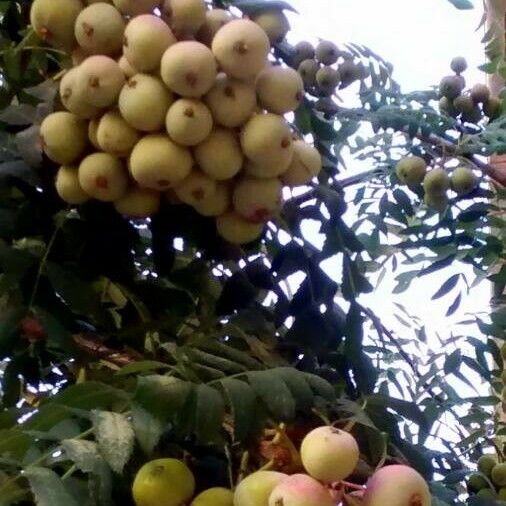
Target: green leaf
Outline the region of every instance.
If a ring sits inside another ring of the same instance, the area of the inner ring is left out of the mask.
[[[116,473],[121,474],[132,453],[135,439],[134,431],[130,422],[124,415],[117,413],[105,411],[94,410],[91,417],[94,429],[95,436],[102,454],[112,469]]]
[[[281,380],[285,382],[292,394],[296,404],[296,408],[301,411],[305,412],[313,407],[314,395],[303,373],[293,368],[287,367],[281,367],[272,370],[272,373],[281,378]]]
[[[446,359],[444,366],[444,370],[447,375],[451,374],[459,370],[462,362],[462,358],[461,353],[459,349],[457,349],[449,355]]]
[[[119,376],[133,375],[141,373],[152,372],[161,369],[168,369],[172,367],[167,364],[160,362],[156,361],[146,360],[147,361],[136,362],[124,366],[121,370],[117,371],[116,375]]]
[[[446,281],[443,284],[436,293],[432,296],[432,300],[435,300],[440,298],[444,296],[453,290],[457,285],[460,278],[460,274],[456,274],[452,276]]]
[[[253,425],[253,417],[255,412],[256,402],[255,393],[249,384],[243,381],[230,378],[231,379],[225,379],[220,382],[226,394],[234,420],[233,424],[234,438],[237,441],[244,441],[250,433]]]
[[[474,9],[474,7],[473,3],[469,0],[447,0],[458,9],[461,10],[467,10]]]
[[[141,447],[146,454],[150,455],[159,441],[163,433],[166,424],[147,410],[137,404],[133,404],[131,408],[132,423],[135,435]]]
[[[292,420],[295,415],[296,404],[291,392],[285,382],[281,380],[271,371],[263,371],[259,372],[252,372],[247,374],[248,380],[253,389],[257,395],[265,404],[277,421],[285,421]]]
[[[462,297],[463,296],[459,293],[458,295],[452,304],[451,304],[446,313],[446,317],[448,317],[452,315],[457,311],[460,306]]]
[[[221,438],[221,430],[225,413],[224,402],[222,397],[216,389],[204,384],[199,384],[195,390],[195,415],[194,423],[195,433],[197,440],[200,444],[208,444],[218,442]]]
[[[68,492],[59,476],[53,471],[49,469],[38,467],[30,467],[25,470],[25,475],[28,480],[36,501],[37,506],[80,506]]]
[[[16,429],[7,429],[3,430],[0,430],[0,457],[2,458],[22,461],[31,446],[33,442],[33,438],[21,431]]]
[[[254,12],[267,9],[288,10],[293,12],[297,12],[295,8],[285,1],[279,0],[233,0],[233,5],[248,14],[254,13]]]
[[[336,393],[332,385],[328,382],[319,376],[313,374],[305,373],[305,378],[311,387],[315,394],[330,402],[335,401],[336,397]]]

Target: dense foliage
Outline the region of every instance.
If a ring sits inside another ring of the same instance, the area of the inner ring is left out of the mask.
[[[339,47],[361,72],[340,86],[357,93],[360,105],[352,108],[309,89],[293,120],[293,128],[312,140],[325,160],[320,177],[303,190],[287,193],[282,213],[268,224],[263,238],[243,248],[229,244],[217,235],[213,222],[184,205],[163,204],[160,213],[150,220],[127,220],[106,203],[91,202],[70,210],[59,198],[53,185],[57,166],[42,155],[37,136],[42,119],[59,105],[57,91],[62,69],[69,68],[68,55],[42,44],[29,26],[30,1],[0,2],[0,353],[3,360],[0,423],[0,504],[131,504],[131,482],[136,471],[147,460],[161,456],[188,457],[200,488],[236,483],[238,477],[266,465],[280,470],[296,470],[297,462],[285,450],[323,420],[352,431],[361,448],[361,461],[352,481],[361,484],[383,463],[410,463],[430,482],[434,505],[496,504],[491,500],[468,496],[464,483],[482,452],[493,447],[503,461],[501,402],[503,357],[499,348],[506,332],[503,195],[497,170],[485,163],[483,156],[506,153],[505,116],[481,113],[473,118],[440,112],[437,89],[403,95],[388,63],[369,49],[354,43]],[[462,300],[477,283],[489,278],[495,285],[492,314],[476,315],[464,322],[467,331],[432,349],[423,324],[397,306],[396,314],[407,330],[401,337],[385,326],[364,298],[384,276],[396,276],[396,294],[405,291],[415,279],[428,276],[443,283],[425,296],[449,301],[448,317],[457,311]],[[480,185],[464,196],[453,195],[439,211],[425,205],[422,186],[410,189],[401,183],[394,167],[409,152],[435,167],[468,166],[480,175]],[[470,371],[491,387],[487,393],[465,398],[451,385],[454,377],[466,383]],[[285,2],[262,0],[212,1],[216,7],[231,6],[249,14],[267,6],[290,9]],[[274,48],[275,59],[293,65],[293,48],[283,41]],[[347,175],[346,152],[363,161],[365,171]],[[504,54],[494,52],[485,70],[493,73],[504,63]],[[447,267],[461,263],[473,267],[464,271],[443,278]],[[293,294],[289,279],[296,272],[305,277]],[[454,445],[446,437],[448,429],[458,431],[460,442]],[[340,274],[334,279],[324,267],[331,261]],[[320,248],[314,240],[315,228],[325,238]],[[284,435],[280,443],[272,444],[272,432]],[[458,8],[469,8],[468,2],[453,0]],[[498,33],[489,33],[490,47]]]

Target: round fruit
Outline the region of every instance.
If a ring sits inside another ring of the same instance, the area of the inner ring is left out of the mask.
[[[88,143],[87,128],[86,122],[73,114],[68,112],[57,112],[51,114],[45,118],[41,125],[40,132],[40,138],[45,154],[52,160],[62,165],[69,165],[79,160],[83,153]]]
[[[253,14],[251,17],[252,21],[259,25],[267,34],[271,43],[274,44],[282,42],[285,38],[290,29],[290,25],[288,20],[282,10],[276,9],[266,9]]]
[[[234,494],[230,489],[222,488],[212,488],[203,492],[196,497],[193,501],[190,506],[234,506],[233,500]]]
[[[490,89],[484,84],[479,83],[474,85],[471,91],[471,96],[474,102],[478,104],[479,103],[484,104],[489,100],[490,96]]]
[[[160,205],[160,193],[152,190],[135,187],[132,187],[119,199],[114,202],[115,209],[121,214],[133,218],[147,218],[153,216],[158,212]]]
[[[333,42],[329,41],[321,41],[317,46],[315,51],[316,59],[321,63],[325,65],[332,65],[336,63],[340,55],[339,49]]]
[[[462,117],[461,118],[463,122],[471,123],[476,124],[480,122],[483,117],[482,112],[479,106],[475,106],[472,110],[466,111],[462,113]]]
[[[427,164],[423,158],[416,156],[412,156],[401,159],[396,166],[396,172],[397,176],[402,183],[412,186],[420,185],[423,181],[427,172]]]
[[[57,192],[61,199],[67,203],[73,205],[78,205],[87,201],[90,197],[82,188],[79,182],[78,173],[78,168],[73,166],[62,166],[58,171],[55,184]]]
[[[383,468],[375,472],[368,482],[363,501],[364,506],[383,506],[387,505],[392,506],[431,506],[431,496],[426,482],[418,472],[408,466],[398,465],[392,465]]]
[[[264,30],[251,20],[243,19],[239,20],[234,20],[228,23],[217,32],[212,43],[212,50],[222,69],[230,76],[239,79],[245,80],[254,78],[265,66],[270,48],[270,42]]]
[[[206,18],[206,4],[204,0],[163,0],[161,11],[163,16],[179,39],[185,38],[195,35],[205,22]]]
[[[502,100],[497,97],[491,96],[488,101],[483,104],[483,113],[491,120],[496,119],[501,116],[502,112]]]
[[[425,192],[434,195],[441,195],[445,193],[450,187],[450,179],[447,173],[444,169],[440,168],[436,168],[428,172],[423,180],[423,184]]]
[[[259,165],[267,166],[276,165],[287,169],[293,158],[293,142],[289,126],[282,117],[272,114],[258,114],[249,120],[243,129],[241,136],[241,143],[245,156],[255,163]]]
[[[182,202],[192,206],[196,206],[201,202],[210,199],[216,191],[216,181],[199,170],[194,169],[186,178],[175,187],[175,192],[177,196]]]
[[[343,480],[349,476],[354,470],[359,460],[359,449],[355,438],[347,432],[329,426],[325,426],[313,430],[305,437],[301,445],[301,459],[304,467],[310,476],[323,482],[329,483]]]
[[[436,194],[426,193],[424,197],[424,201],[427,206],[432,209],[441,213],[445,211],[449,205],[449,201],[448,197],[445,193],[441,194]]]
[[[469,490],[476,493],[477,492],[482,489],[488,488],[489,487],[489,483],[488,482],[482,475],[476,473],[470,475],[467,482],[467,486]]]
[[[219,29],[232,20],[232,16],[227,10],[221,9],[211,9],[206,11],[206,15],[204,23],[196,34],[196,39],[201,42],[210,47],[215,36]]]
[[[453,172],[451,176],[451,186],[453,190],[460,196],[466,195],[470,193],[477,187],[478,183],[478,179],[472,170],[468,167],[457,167]]]
[[[476,496],[485,499],[495,500],[497,497],[496,491],[489,488],[486,489],[479,490]]]
[[[290,67],[272,66],[262,71],[257,78],[256,86],[259,102],[262,107],[270,112],[282,115],[289,112],[294,111],[298,108],[304,96],[304,83],[299,73]]]
[[[326,95],[332,95],[335,91],[340,81],[340,75],[338,71],[332,67],[328,66],[324,66],[317,71],[316,76],[316,82],[318,90],[321,94]]]
[[[205,101],[211,111],[216,123],[229,128],[234,128],[243,125],[252,115],[257,105],[255,86],[228,77],[224,74],[219,74],[215,83],[206,96]]]
[[[124,14],[130,16],[136,16],[147,13],[152,13],[155,8],[159,7],[161,0],[112,0],[113,3],[118,10]]]
[[[270,471],[258,471],[248,476],[240,482],[235,491],[234,498],[234,506],[267,506],[269,498],[274,488],[283,480],[287,478],[286,474]],[[230,218],[224,219],[230,221]],[[254,227],[254,225],[249,225]]]
[[[452,117],[456,117],[458,115],[458,111],[455,108],[453,104],[453,100],[448,99],[448,98],[444,96],[440,98],[439,102],[439,106],[440,112],[444,113]]]
[[[200,42],[192,41],[184,41],[175,44],[168,49],[163,55],[161,65],[161,76],[166,85],[174,92],[184,97],[195,98],[200,97],[208,92],[214,84],[217,73],[217,69],[216,62],[212,53],[209,48]]]
[[[335,502],[329,492],[321,483],[307,475],[301,474],[296,474],[286,478],[274,488],[269,498],[269,506],[334,506]]]
[[[97,142],[101,150],[119,156],[127,156],[139,139],[139,133],[126,122],[118,111],[110,111],[101,118],[98,125],[97,134]]]
[[[102,3],[95,3],[82,10],[76,20],[75,29],[75,36],[79,45],[90,54],[115,55],[121,51],[125,27],[125,23],[122,15],[115,7],[110,4],[101,2]]]
[[[362,71],[361,67],[357,65],[350,60],[346,60],[338,66],[338,70],[340,77],[341,84],[341,88],[345,88],[356,81],[362,78]]]
[[[497,463],[492,469],[491,474],[491,478],[494,484],[499,487],[503,487],[506,486],[506,463]]]
[[[163,54],[168,48],[177,42],[175,37],[168,25],[155,15],[147,14],[135,17],[128,23],[126,28],[123,46],[123,52],[129,63],[136,69],[141,72],[149,72],[157,70],[159,68]]]
[[[453,58],[450,64],[451,69],[457,74],[460,74],[465,71],[468,67],[467,60],[463,57],[457,57]]]
[[[138,472],[135,478],[132,488],[133,497],[137,506],[179,506],[189,501],[194,494],[195,488],[195,479],[189,468],[181,461],[174,459],[160,459],[147,462]]]
[[[459,76],[447,76],[442,79],[440,84],[439,89],[440,96],[445,97],[452,100],[459,96],[464,88],[464,86],[461,79],[459,79]]]
[[[502,487],[504,488],[500,488],[498,492],[498,499],[502,501],[506,501],[506,487]]]
[[[289,186],[295,186],[304,185],[308,183],[319,174],[322,168],[322,158],[318,150],[313,146],[301,140],[294,141],[294,151],[293,158],[287,170],[282,173],[281,179],[283,183]]]
[[[302,78],[304,83],[308,87],[312,87],[316,85],[316,76],[320,68],[320,64],[316,60],[312,59],[308,59],[301,62],[298,68],[298,72]]]
[[[297,69],[302,61],[310,59],[314,59],[315,55],[315,49],[313,45],[309,42],[305,41],[301,41],[294,46],[291,58],[291,66]]]
[[[217,180],[225,180],[233,178],[241,169],[243,164],[243,155],[239,141],[234,131],[220,127],[214,129],[208,137],[200,144],[195,149],[194,153],[196,161],[202,170],[210,177]]]
[[[471,96],[461,95],[453,100],[453,105],[457,112],[462,113],[472,113],[475,108],[475,104]]]
[[[88,138],[91,143],[97,150],[101,149],[100,145],[98,144],[98,140],[97,135],[100,119],[96,118],[91,120],[90,120],[88,124]]]
[[[96,107],[108,107],[115,103],[125,82],[125,77],[118,63],[114,60],[107,56],[99,55],[89,56],[80,66],[76,79],[76,84],[83,99],[88,103]]]
[[[234,208],[237,213],[248,221],[254,223],[264,223],[270,220],[276,214],[280,211],[282,203],[282,185],[278,178],[265,179],[261,179],[246,177],[237,183],[234,190],[233,197],[233,202]]]
[[[79,167],[78,175],[80,185],[87,194],[98,200],[107,202],[116,201],[124,195],[127,189],[128,183],[128,179],[126,171],[121,161],[116,157],[110,154],[104,153],[94,153],[83,159]]]
[[[218,233],[222,238],[231,243],[240,245],[250,243],[256,240],[262,235],[264,224],[253,223],[249,222],[233,211],[230,211],[216,218],[216,224]],[[266,503],[264,502],[246,502],[245,499],[240,502],[235,499],[237,506],[255,505],[262,506]]]
[[[84,88],[78,84],[81,78],[79,71],[80,67],[69,69],[63,77],[60,84],[60,95],[61,101],[65,108],[80,118],[87,119],[95,118],[101,113],[102,109],[87,103],[84,98]]]
[[[278,177],[288,170],[286,168],[273,165],[263,165],[257,164],[247,159],[243,169],[246,175],[256,178],[266,179]]]
[[[35,0],[32,5],[30,13],[30,22],[34,30],[41,39],[55,47],[60,47],[70,49],[75,45],[74,29],[75,21],[83,6],[80,0]]]
[[[193,205],[195,209],[201,215],[209,217],[215,217],[223,214],[231,207],[231,190],[230,185],[225,182],[217,182],[216,184],[215,193],[207,195],[197,203]]]
[[[130,167],[131,175],[141,187],[164,191],[176,185],[186,178],[191,171],[193,163],[192,157],[189,150],[176,144],[165,135],[161,134],[152,134],[144,137],[137,143],[132,152],[130,158]]]
[[[172,94],[165,86],[159,78],[146,74],[137,74],[129,79],[121,91],[118,104],[121,114],[127,122],[135,129],[145,132],[152,132],[157,131],[163,128],[168,110],[174,99]]]
[[[166,119],[166,126],[169,136],[177,143],[186,146],[194,146],[204,141],[210,135],[213,125],[213,118],[209,109],[203,102],[197,100],[184,98],[178,100],[169,108]]]
[[[118,63],[126,78],[128,79],[132,77],[139,72],[130,64],[130,63],[125,56],[122,56],[118,61]]]

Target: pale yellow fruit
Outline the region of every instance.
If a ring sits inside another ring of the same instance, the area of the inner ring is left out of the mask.
[[[69,165],[79,160],[86,148],[88,142],[87,129],[87,123],[73,114],[68,112],[57,112],[51,114],[45,118],[41,125],[40,132],[40,138],[45,154],[52,160],[62,165]]]
[[[320,483],[311,477],[304,474],[295,474],[280,482],[273,490],[269,498],[268,506],[335,506],[335,501],[327,489]]]
[[[226,182],[216,182],[215,193],[207,195],[197,203],[193,205],[195,209],[201,215],[209,217],[215,217],[223,214],[230,208],[232,195],[231,186]]]
[[[91,120],[90,120],[88,124],[88,138],[90,142],[97,150],[101,149],[98,143],[97,133],[100,120],[100,118],[95,118]]]
[[[61,199],[67,203],[73,205],[77,205],[82,204],[91,198],[82,188],[79,182],[78,175],[78,168],[74,166],[62,166],[58,171],[56,178],[55,184],[57,192]]]
[[[196,34],[196,39],[201,42],[210,47],[215,35],[219,30],[222,27],[233,19],[229,11],[222,9],[211,9],[205,12],[206,14],[204,23]]]
[[[353,436],[347,432],[328,426],[324,426],[313,430],[305,437],[301,445],[300,453],[302,462],[307,473],[314,478],[322,482],[329,483],[340,481],[351,475],[358,463],[360,453],[357,442]]]
[[[287,171],[286,167],[275,165],[263,165],[254,163],[250,160],[246,160],[243,170],[246,175],[251,176],[257,178],[269,178],[278,177]]]
[[[451,179],[451,187],[459,196],[463,196],[468,194],[472,192],[478,186],[479,182],[477,177],[471,168],[463,166],[459,166],[452,172]]]
[[[83,6],[80,0],[35,0],[31,6],[30,17],[30,22],[34,30],[40,38],[55,47],[60,47],[70,49],[75,45],[74,29],[75,21]]]
[[[118,111],[114,110],[107,113],[100,119],[97,131],[97,142],[102,151],[110,153],[121,157],[129,154],[139,139],[139,133],[126,122]]]
[[[166,128],[169,135],[176,143],[186,146],[194,146],[205,140],[211,133],[213,126],[213,118],[209,109],[203,102],[193,99],[185,99],[184,98],[176,101],[169,109],[166,119]]]
[[[212,113],[214,119],[217,124],[230,128],[238,127],[244,124],[251,116],[255,110],[257,104],[255,87],[251,84],[240,81],[229,77],[224,74],[219,74],[214,85],[205,97],[205,101]]]
[[[97,3],[104,3],[102,2],[108,3],[112,3],[112,0],[85,0],[85,2],[87,5],[91,5]]]
[[[282,117],[270,113],[266,114],[260,114],[253,116],[243,128],[241,136],[241,143],[243,151],[246,157],[258,165],[268,166],[275,165],[281,170],[288,167],[293,158],[293,142],[291,132],[287,123]]]
[[[75,67],[79,66],[84,60],[90,56],[91,55],[82,48],[83,47],[78,46],[72,51],[71,55],[72,65]]]
[[[290,29],[290,25],[288,20],[283,11],[276,9],[267,9],[261,11],[258,13],[253,15],[251,19],[261,27],[267,34],[271,43],[274,44],[282,42],[285,38]]]
[[[138,73],[138,71],[133,67],[125,56],[122,56],[118,61],[118,63],[126,78],[128,79],[132,77]]]
[[[101,2],[102,3],[95,3],[82,10],[76,20],[75,27],[75,36],[78,43],[82,48],[90,54],[100,54],[113,56],[119,53],[122,47],[125,28],[125,23],[122,15],[115,7],[110,4]]]
[[[265,66],[270,49],[270,42],[264,30],[251,20],[242,19],[232,21],[223,26],[216,34],[212,43],[212,50],[222,69],[230,76],[239,79],[246,80],[254,78]]]
[[[234,494],[230,489],[222,488],[217,487],[206,490],[197,496],[193,501],[190,506],[234,506],[233,502]]]
[[[185,38],[196,34],[198,30],[202,27],[206,19],[206,4],[204,0],[163,0],[161,11],[163,16],[179,39]]]
[[[264,179],[259,179],[250,177],[246,177],[239,181],[235,187],[233,195],[233,202],[234,208],[237,213],[248,221],[254,223],[264,223],[268,221],[281,210],[282,202],[282,185],[278,178]]]
[[[293,186],[304,185],[308,183],[322,171],[322,157],[316,148],[301,140],[294,141],[294,153],[292,161],[286,171],[282,173],[281,179],[283,183],[289,186]]]
[[[225,180],[230,179],[236,175],[242,167],[244,161],[239,141],[236,134],[231,130],[223,128],[215,128],[205,140],[195,148],[194,152],[195,158],[198,164],[203,171],[212,178],[218,180]]]
[[[253,223],[249,222],[233,211],[229,211],[224,214],[216,218],[216,223],[218,235],[230,243],[239,245],[251,243],[256,240],[262,235],[264,224]],[[265,503],[258,502],[259,506],[263,505]],[[239,505],[250,503],[242,502]]]
[[[123,50],[124,55],[132,66],[140,72],[150,72],[158,69],[164,52],[171,46],[176,43],[176,39],[169,26],[157,16],[149,14],[134,17],[128,24],[125,31]]]
[[[316,86],[316,76],[320,68],[320,64],[314,59],[306,59],[301,62],[298,67],[298,72],[302,79],[305,85],[310,88]]]
[[[288,476],[284,474],[272,471],[258,471],[243,479],[236,488],[234,496],[234,506],[267,506],[271,494],[274,488]],[[230,220],[230,218],[225,219]]]
[[[76,67],[67,71],[63,77],[60,84],[60,98],[63,105],[66,109],[81,118],[90,119],[97,117],[101,113],[102,109],[87,103],[84,97],[84,87],[79,85],[81,81],[80,72],[80,67]]]
[[[256,85],[260,105],[270,112],[278,114],[284,114],[296,110],[299,106],[304,96],[304,83],[301,77],[297,71],[289,67],[273,66],[263,70],[258,77]]]
[[[113,3],[118,10],[124,14],[130,16],[137,16],[142,14],[151,13],[153,12],[155,8],[159,7],[161,0],[112,0]]]
[[[212,53],[208,47],[196,41],[184,41],[175,44],[168,48],[162,57],[161,68],[161,76],[166,85],[174,92],[184,97],[193,98],[201,97],[209,91],[215,82],[217,71],[216,62]]]
[[[418,185],[422,183],[427,172],[427,164],[423,158],[416,156],[410,156],[402,159],[396,164],[396,174],[400,181],[411,186]]]
[[[369,479],[363,501],[364,506],[405,506],[413,505],[420,506],[431,506],[431,497],[427,483],[419,473],[410,467],[401,465],[391,465],[383,468],[375,472],[373,476]]]
[[[435,168],[426,174],[423,180],[423,186],[426,193],[434,195],[441,195],[445,194],[450,187],[450,179],[448,175],[444,169],[440,168]]]
[[[145,132],[154,132],[162,129],[166,118],[167,112],[174,99],[172,92],[170,92],[159,78],[146,74],[137,74],[129,79],[121,91],[118,103],[119,109],[124,119],[135,129]]]
[[[125,168],[120,160],[113,155],[106,153],[93,153],[82,160],[78,172],[79,182],[84,191],[89,195],[94,198],[101,201],[108,202],[116,201],[124,195],[127,189],[128,183],[128,177]]]
[[[192,206],[196,206],[201,202],[210,199],[216,191],[216,181],[199,170],[194,169],[184,180],[175,187],[175,192],[177,196],[182,202]]]
[[[131,218],[147,218],[153,216],[159,211],[161,198],[160,193],[153,190],[138,188],[140,187],[130,187],[122,197],[114,202],[114,205],[117,211],[121,214]]]
[[[76,81],[76,85],[79,89],[84,101],[96,107],[108,107],[115,103],[125,82],[125,77],[117,61],[107,56],[99,55],[93,55],[86,59],[80,66]]]
[[[134,148],[130,157],[130,171],[132,176],[142,188],[148,188],[160,191],[164,191],[175,186],[185,179],[190,174],[193,164],[193,160],[189,150],[178,145],[169,139],[167,135],[163,134],[150,134],[141,139]]]
[[[147,463],[139,470],[135,477],[132,488],[132,493],[136,506],[181,506],[188,503],[194,494],[195,488],[195,479],[191,471],[184,462],[174,459],[167,458],[154,460]]]

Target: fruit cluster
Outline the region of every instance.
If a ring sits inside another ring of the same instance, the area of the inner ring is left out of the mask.
[[[450,175],[444,167],[437,167],[429,170],[427,163],[423,158],[416,156],[410,156],[400,160],[396,166],[396,175],[401,182],[416,190],[422,184],[424,192],[424,200],[427,206],[433,209],[441,212],[445,210],[449,203],[448,191],[451,190],[456,193],[457,197],[464,197],[474,191],[479,183],[479,179],[470,167],[463,165],[458,166],[452,170]]]
[[[214,488],[203,492],[191,502],[191,506],[332,506],[341,503],[348,488],[354,489],[346,497],[355,499],[365,506],[406,505],[427,506],[431,504],[429,489],[424,479],[410,467],[399,465],[386,466],[375,472],[368,482],[366,488],[343,482],[354,470],[359,460],[359,449],[354,436],[333,427],[325,426],[315,429],[306,435],[300,449],[300,458],[307,474],[287,474],[265,470],[256,471],[240,481],[234,491],[222,488]],[[162,459],[147,463],[138,472],[133,484],[133,495],[137,506],[159,506],[163,496],[163,506],[178,506],[182,504],[189,504],[195,493],[195,477],[183,462],[173,459]]]
[[[467,68],[467,61],[462,57],[456,57],[452,61],[450,65],[455,74],[444,77],[441,81],[439,88],[439,93],[440,97],[439,106],[441,112],[458,119],[464,123],[472,123],[477,124],[485,117],[493,120],[500,116],[502,112],[502,102],[500,98],[491,95],[490,89],[484,84],[476,84],[471,89],[466,91],[466,83],[462,74]]]
[[[230,243],[249,243],[261,236],[265,223],[281,210],[283,186],[305,185],[321,171],[322,161],[319,151],[294,134],[284,115],[297,109],[304,97],[304,83],[297,71],[270,58],[272,41],[277,41],[286,34],[289,25],[281,11],[258,11],[249,19],[234,19],[227,10],[207,9],[205,0],[115,0],[111,3],[88,0],[86,8],[79,0],[34,0],[30,18],[35,31],[49,43],[71,52],[74,65],[61,79],[60,96],[64,110],[48,115],[41,125],[40,138],[46,156],[61,166],[56,177],[56,188],[62,199],[72,205],[82,204],[90,198],[113,203],[117,211],[129,217],[146,218],[158,212],[161,199],[189,205],[204,216],[215,217],[218,233]]]
[[[480,457],[478,461],[478,472],[470,475],[467,481],[467,488],[470,493],[482,498],[486,499],[506,501],[506,463],[499,463],[496,455],[487,454]]]

